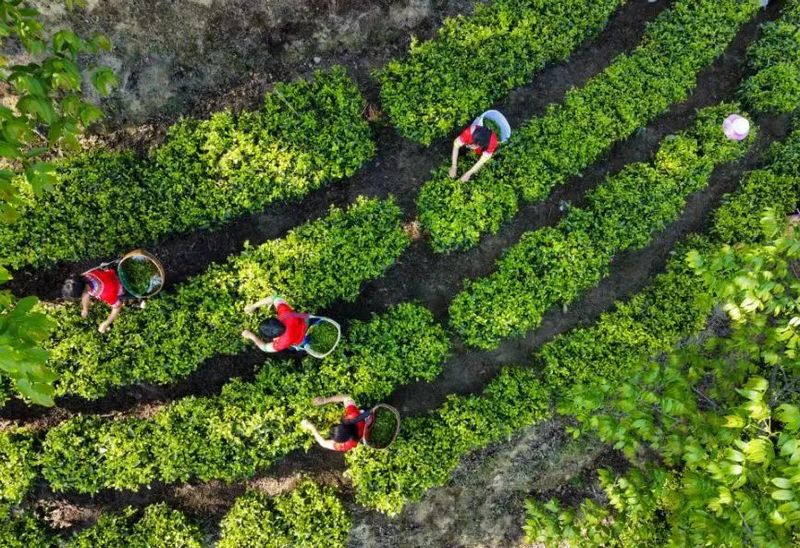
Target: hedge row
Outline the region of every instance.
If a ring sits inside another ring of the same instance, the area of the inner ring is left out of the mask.
[[[324,424],[341,415],[341,408],[336,406],[312,407],[311,400],[314,396],[349,392],[362,406],[377,403],[399,386],[417,380],[431,380],[439,374],[449,351],[449,338],[426,309],[406,302],[366,323],[354,322],[338,352],[321,361],[309,357],[302,362],[268,362],[253,382],[231,381],[218,397],[189,397],[173,402],[148,419],[128,418],[109,420],[94,416],[71,419],[47,431],[40,458],[42,473],[55,491],[73,490],[83,493],[94,493],[103,488],[134,489],[158,480],[166,483],[218,479],[229,481],[250,477],[290,452],[311,444],[312,438],[298,427],[302,418],[310,417]]]
[[[205,545],[201,531],[184,514],[162,503],[146,507],[141,513],[130,507],[126,508],[120,513],[102,514],[94,525],[76,534],[64,544],[67,548],[200,548]]]
[[[163,503],[146,507],[142,513],[129,506],[119,513],[109,514],[102,514],[94,525],[75,534],[68,538],[61,538],[51,529],[29,512],[14,511],[0,507],[0,545],[4,548],[182,548],[199,548],[204,545],[203,537],[198,527],[190,522],[182,512],[171,509]]]
[[[167,234],[216,225],[237,215],[258,211],[274,201],[299,198],[326,183],[352,174],[376,153],[369,126],[362,114],[365,102],[343,68],[335,68],[329,73],[317,72],[312,80],[276,85],[259,110],[235,115],[228,111],[217,113],[207,120],[184,119],[169,130],[165,143],[143,158],[129,152],[91,151],[66,160],[58,166],[56,183],[51,191],[37,197],[27,190],[20,220],[12,225],[0,225],[0,246],[3,262],[15,268],[27,265],[47,265],[59,260],[69,261],[112,254],[129,247],[151,243]]]
[[[219,548],[256,548],[316,547],[343,548],[346,544],[351,521],[341,502],[330,488],[317,486],[312,480],[303,479],[294,490],[273,498],[254,491],[239,497],[220,523],[221,539],[213,545]],[[212,545],[211,541],[182,513],[162,503],[148,506],[141,511],[129,506],[117,513],[101,514],[95,524],[66,538],[60,538],[31,514],[0,507],[0,546],[8,548],[199,548]]]
[[[234,505],[221,522],[221,538],[216,548],[242,548],[246,547],[271,548],[306,547],[345,548],[351,522],[341,502],[330,488],[320,486],[309,480],[303,480],[293,491],[271,498],[259,492],[250,492],[237,499]]]
[[[756,12],[759,3],[751,0],[679,0],[648,26],[643,42],[633,53],[618,56],[611,65],[582,88],[568,92],[562,104],[551,106],[546,114],[519,128],[493,161],[466,184],[449,178],[447,166],[443,166],[423,188],[418,199],[419,218],[431,237],[431,246],[439,252],[475,246],[483,234],[497,232],[502,224],[516,214],[520,198],[530,202],[544,198],[554,187],[577,175],[607,152],[616,143],[631,136],[674,103],[684,100],[695,85],[698,73],[724,51],[740,29]]]
[[[380,85],[381,102],[398,131],[405,137],[426,145],[470,121],[484,109],[513,89],[528,82],[534,74],[548,64],[566,59],[583,41],[601,31],[611,14],[627,0],[564,0],[557,2],[546,0],[496,0],[490,4],[477,4],[474,14],[446,19],[433,40],[421,43],[412,40],[408,59],[392,61],[375,73]]]
[[[741,91],[742,98],[752,109],[770,112],[793,112],[800,103],[800,27],[800,3],[796,0],[788,0],[779,21],[769,23],[764,26],[762,36],[748,52],[750,68],[756,73],[746,81]]]
[[[751,220],[760,218],[762,211],[748,206],[766,203],[785,207],[786,213],[792,210],[795,201],[785,202],[784,197],[800,191],[800,131],[796,131],[783,145],[776,146],[769,167],[747,175],[743,184],[716,213],[712,239],[693,236],[677,249],[664,274],[657,276],[651,285],[629,301],[618,303],[615,311],[604,314],[596,325],[577,329],[556,338],[541,349],[534,359],[535,368],[523,371],[508,369],[488,385],[481,396],[451,397],[441,409],[425,417],[404,420],[402,433],[390,451],[377,454],[359,448],[346,456],[359,503],[390,513],[398,513],[407,502],[418,500],[427,489],[444,484],[462,456],[475,449],[510,436],[515,429],[531,425],[548,417],[547,396],[568,397],[570,390],[579,383],[624,376],[627,367],[636,364],[635,356],[667,350],[688,334],[695,332],[706,320],[711,305],[702,286],[686,263],[685,253],[688,248],[703,250],[725,242],[725,234],[752,241],[760,236],[760,230],[753,230]],[[757,183],[774,174],[773,184],[763,187]],[[739,225],[744,229],[732,233],[728,227]],[[506,429],[505,421],[512,422],[517,428]],[[459,419],[462,414],[466,417],[463,428]],[[541,367],[542,375],[533,373]]]
[[[628,165],[620,172],[609,177],[588,195],[586,209],[571,209],[559,225],[527,233],[499,259],[495,272],[486,277],[466,282],[464,289],[450,305],[450,323],[467,344],[482,348],[493,348],[506,338],[521,334],[539,325],[545,312],[556,304],[568,305],[608,274],[613,257],[622,251],[643,248],[653,235],[678,218],[690,194],[706,186],[714,169],[743,155],[752,139],[742,143],[727,139],[721,130],[722,121],[732,112],[740,111],[737,105],[723,104],[700,111],[692,129],[665,139],[651,164],[640,163]]]
[[[49,364],[62,375],[56,394],[74,394],[89,398],[101,397],[112,387],[138,382],[167,383],[190,373],[208,359],[219,354],[236,354],[247,347],[240,333],[245,324],[254,329],[269,312],[250,317],[243,312],[245,305],[275,293],[283,294],[297,309],[312,311],[339,299],[354,300],[363,282],[379,276],[408,247],[409,241],[401,226],[401,212],[394,200],[360,199],[346,210],[332,208],[328,216],[297,228],[284,237],[244,251],[177,287],[175,291],[152,300],[144,311],[133,308],[125,311],[106,334],[97,333],[97,325],[109,309],[95,305],[89,318],[82,319],[76,306],[57,306],[48,311],[58,325],[48,345],[52,351]]]

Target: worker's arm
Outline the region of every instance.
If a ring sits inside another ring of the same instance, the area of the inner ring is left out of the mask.
[[[326,449],[332,450],[336,450],[335,443],[333,440],[326,439],[320,435],[315,426],[307,420],[303,420],[301,423],[301,427],[302,429],[311,433],[319,445]]]
[[[105,333],[110,326],[117,318],[119,316],[122,309],[122,305],[117,307],[113,307],[109,315],[105,321],[97,328],[100,333]]]
[[[272,343],[268,343],[264,341],[257,336],[249,330],[244,330],[241,336],[253,342],[258,348],[264,352],[269,353],[273,353],[277,352]]]
[[[276,296],[272,296],[268,297],[257,302],[249,305],[245,306],[245,313],[251,313],[260,308],[265,307],[269,307],[273,305],[276,300]]]
[[[349,405],[356,405],[352,397],[348,395],[336,395],[329,397],[317,397],[312,400],[315,406],[319,406],[332,403],[342,403],[346,407]]]
[[[454,140],[453,145],[451,160],[451,167],[449,171],[449,175],[451,178],[455,178],[457,174],[457,167],[459,151],[464,144],[459,137]]]
[[[91,296],[87,290],[82,294],[81,301],[81,316],[85,318],[89,315],[89,311],[91,302]]]
[[[478,161],[474,164],[472,168],[467,171],[460,179],[462,182],[466,182],[478,171],[491,159],[492,155],[487,153],[483,153]]]

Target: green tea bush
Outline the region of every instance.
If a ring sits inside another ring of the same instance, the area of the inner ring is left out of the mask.
[[[419,380],[430,381],[439,374],[449,352],[449,341],[444,330],[426,309],[406,302],[367,322],[354,322],[346,334],[345,342],[325,360],[307,358],[300,364],[293,362],[269,362],[249,384],[237,379],[225,386],[218,397],[189,397],[173,402],[148,419],[128,418],[109,420],[96,417],[79,417],[60,424],[47,433],[41,458],[44,476],[54,490],[93,493],[103,488],[134,489],[157,480],[168,482],[220,479],[230,481],[246,478],[271,465],[291,451],[310,445],[312,438],[298,427],[303,418],[333,423],[343,410],[337,406],[313,407],[311,401],[314,396],[348,392],[364,407],[381,401],[400,385]]]
[[[180,285],[171,293],[162,295],[151,301],[146,310],[127,310],[106,334],[98,333],[96,327],[101,315],[107,314],[107,309],[97,305],[88,319],[83,319],[74,305],[55,306],[48,311],[58,325],[48,345],[52,351],[50,363],[62,376],[57,388],[58,394],[74,394],[89,398],[102,397],[111,387],[140,382],[166,383],[191,373],[206,360],[218,354],[235,354],[247,348],[240,332],[246,324],[253,329],[267,313],[250,317],[244,313],[244,306],[274,293],[283,294],[297,309],[311,311],[340,299],[354,300],[364,282],[382,274],[408,246],[409,241],[401,226],[401,212],[394,200],[360,199],[346,210],[332,208],[328,216],[296,228],[283,238],[252,247]]]
[[[446,19],[433,40],[421,43],[412,40],[409,58],[390,62],[375,74],[381,86],[381,102],[398,131],[408,138],[425,145],[474,119],[481,111],[514,88],[529,82],[533,75],[548,64],[564,60],[587,38],[600,32],[612,14],[626,0],[563,0],[559,2],[544,0],[496,0],[488,5],[479,3],[472,15]]]
[[[628,300],[616,303],[614,311],[603,313],[595,324],[559,335],[541,347],[534,357],[536,369],[541,370],[552,393],[560,398],[574,385],[593,382],[597,378],[616,379],[641,362],[641,355],[651,355],[668,350],[685,334],[698,331],[702,328],[711,307],[698,297],[699,289],[692,270],[683,258],[690,249],[705,249],[710,246],[705,238],[693,237],[673,250],[674,258],[667,263],[666,271],[658,276],[643,290]]]
[[[68,548],[201,548],[203,544],[203,536],[198,527],[190,522],[184,514],[162,503],[149,506],[141,514],[133,508],[129,507],[116,514],[102,514],[96,524],[74,535],[66,544]]]
[[[800,5],[795,0],[786,3],[780,20],[766,24],[763,29],[763,35],[748,51],[750,68],[755,72],[744,84],[740,92],[743,99],[751,108],[764,112],[793,112],[800,104],[800,57],[797,53],[800,49]]]
[[[27,513],[20,513],[14,512],[9,508],[0,505],[0,545],[4,548],[53,548],[57,546],[55,539],[35,517]]]
[[[704,325],[711,307],[709,288],[700,283],[686,259],[687,248],[704,251],[719,243],[724,232],[716,226],[714,240],[694,235],[677,248],[664,273],[656,277],[653,283],[628,301],[618,302],[614,311],[603,314],[597,324],[578,328],[557,337],[542,347],[534,359],[534,368],[519,372],[516,382],[503,389],[504,380],[493,381],[482,396],[451,397],[445,406],[426,417],[404,420],[399,438],[388,452],[371,452],[363,448],[347,454],[348,472],[355,484],[357,500],[367,506],[389,513],[398,513],[406,503],[419,499],[426,490],[445,483],[463,456],[498,439],[483,440],[484,431],[491,436],[499,429],[503,436],[510,436],[517,429],[536,423],[550,416],[544,400],[569,401],[574,387],[591,385],[607,378],[612,385],[641,363],[642,355],[666,351]],[[800,132],[796,132],[783,145],[778,145],[770,163],[763,169],[749,175],[748,179],[765,176],[755,174],[800,172]],[[728,208],[724,217],[726,225],[745,224],[761,217],[761,210],[740,207]],[[728,203],[750,203],[762,190],[754,185],[744,185],[728,199]],[[472,429],[473,414],[485,416],[488,426],[463,433],[456,427],[450,436],[448,419],[458,425],[462,412],[465,416],[464,429]],[[780,197],[797,184],[797,179],[781,178],[788,186],[767,188],[770,197]],[[495,410],[507,408],[509,415],[527,419],[511,422],[517,425],[506,430],[505,415],[496,416]],[[716,218],[719,223],[724,206]],[[459,409],[451,414],[447,409]]]
[[[4,503],[18,504],[31,488],[34,481],[38,475],[36,463],[37,458],[33,445],[33,437],[25,430],[18,428],[11,428],[0,432],[0,506]]]
[[[761,218],[757,213],[775,207],[788,214],[794,212],[797,207],[800,195],[800,129],[796,129],[783,143],[776,143],[770,151],[769,168],[752,172],[745,177],[740,191],[726,197],[725,201],[715,214],[714,232],[718,240],[725,242],[752,241],[762,236]],[[800,97],[796,105],[800,106]]]
[[[151,243],[168,234],[217,225],[232,217],[259,210],[278,200],[297,199],[335,179],[349,176],[374,155],[376,149],[367,123],[362,114],[365,102],[343,68],[335,68],[330,73],[317,72],[312,80],[276,85],[259,110],[235,115],[230,112],[217,113],[207,120],[184,119],[169,130],[166,141],[144,159],[127,152],[91,151],[66,160],[58,167],[53,191],[36,197],[30,188],[24,189],[20,220],[12,225],[0,227],[0,245],[5,263],[16,268],[27,265],[43,265],[111,254],[129,247]]]
[[[699,111],[696,123],[691,130],[665,139],[651,164],[631,164],[588,193],[586,209],[571,209],[560,225],[524,234],[518,243],[508,249],[494,273],[487,277],[467,282],[463,290],[450,305],[450,323],[468,344],[482,348],[494,348],[505,338],[523,333],[538,325],[546,311],[553,305],[570,303],[608,274],[612,259],[618,252],[645,247],[653,235],[678,218],[689,195],[706,186],[715,167],[740,157],[748,149],[747,144],[729,140],[721,130],[721,123],[730,112],[738,110],[737,105],[724,104]]]
[[[424,185],[418,199],[419,219],[431,237],[431,244],[436,252],[473,247],[485,233],[496,233],[500,226],[517,212],[519,199],[531,202],[542,199],[556,186],[579,174],[608,151],[616,143],[629,137],[666,110],[671,104],[684,100],[695,85],[698,73],[722,53],[740,29],[756,12],[759,3],[748,0],[677,0],[670,9],[661,14],[647,29],[642,44],[632,53],[618,56],[610,66],[580,89],[569,91],[562,104],[551,106],[545,115],[534,119],[518,129],[492,161],[466,184],[448,177],[446,167],[438,170],[431,181]]]
[[[254,490],[237,499],[234,505],[221,522],[221,538],[217,544],[217,548],[264,548],[309,547],[342,548],[346,547],[351,521],[341,502],[330,488],[319,486],[311,480],[303,480],[293,491],[271,498]]]
[[[404,419],[398,438],[389,450],[381,451],[361,447],[346,454],[349,475],[356,489],[357,502],[390,514],[397,514],[408,501],[418,500],[427,489],[445,482],[464,455],[472,451],[510,437],[513,432],[543,419],[550,413],[549,397],[546,390],[534,377],[533,371],[507,367],[486,388],[482,394],[463,397],[450,396],[443,406],[429,416]]]

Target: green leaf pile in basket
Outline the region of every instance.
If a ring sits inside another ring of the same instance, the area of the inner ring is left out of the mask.
[[[310,341],[311,348],[317,352],[326,353],[334,348],[337,342],[339,335],[338,329],[328,321],[323,321],[310,328],[308,334]]]
[[[378,448],[382,448],[387,446],[392,443],[397,429],[397,419],[395,415],[387,409],[382,408],[378,408],[375,413],[374,421],[366,435],[367,441],[369,445]]]

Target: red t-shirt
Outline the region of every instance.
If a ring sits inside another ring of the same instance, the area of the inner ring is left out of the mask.
[[[489,143],[485,151],[480,147],[474,149],[474,152],[479,155],[485,152],[490,155],[495,152],[499,145],[497,135],[493,132],[491,132]],[[459,138],[463,144],[468,145],[473,144],[473,132],[477,126],[473,124],[468,127],[460,134]]]
[[[366,427],[367,421],[365,420],[356,423],[357,435],[357,439],[352,439],[342,443],[336,442],[333,448],[337,451],[346,452],[357,447],[361,439],[363,438]],[[351,419],[359,416],[362,411],[356,406],[351,404],[346,407],[343,417],[345,419]]]
[[[123,287],[115,270],[110,268],[96,268],[86,273],[84,277],[89,287],[89,294],[98,299],[115,308],[122,306],[120,298],[124,293]]]
[[[295,313],[287,303],[281,303],[277,305],[277,319],[283,323],[286,329],[283,334],[272,340],[273,349],[279,352],[302,343],[306,335],[308,314]]]

